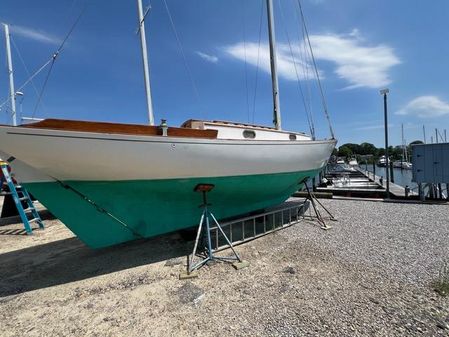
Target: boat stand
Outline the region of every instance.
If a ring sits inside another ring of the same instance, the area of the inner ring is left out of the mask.
[[[196,271],[211,261],[217,261],[230,262],[235,261],[232,266],[236,269],[241,269],[250,266],[248,262],[242,260],[234,248],[231,242],[223,230],[221,226],[215,217],[209,209],[210,204],[207,201],[207,193],[211,191],[214,187],[214,185],[208,184],[198,184],[193,191],[202,193],[203,199],[203,204],[199,206],[203,208],[203,211],[200,220],[192,255],[188,259],[187,273],[180,273],[180,279],[184,279],[197,277]],[[212,249],[211,226],[211,221],[213,223],[222,235],[232,252],[234,256],[226,257],[218,256],[214,254],[214,250]],[[205,245],[200,254],[198,254],[199,245],[200,241],[204,244],[203,236],[206,240]],[[202,260],[194,263],[194,259],[196,255],[202,256]]]
[[[330,212],[318,199],[310,189],[308,185],[307,186],[307,181],[308,179],[305,180],[301,182],[304,183],[305,189],[306,187],[307,195],[306,200],[309,200],[312,205],[313,211],[314,209],[315,216],[310,215],[308,216],[304,215],[303,217],[306,218],[307,217],[311,219],[316,219],[321,226],[321,229],[326,230],[330,230],[333,226],[326,224],[325,220],[321,214],[320,210],[318,208],[318,204],[329,216],[329,220],[332,221],[337,221],[333,215]],[[311,213],[311,208],[310,211]]]

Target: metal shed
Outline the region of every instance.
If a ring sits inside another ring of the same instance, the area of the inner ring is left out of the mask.
[[[417,183],[430,183],[434,184],[447,183],[449,182],[449,143],[442,143],[438,144],[430,144],[414,145],[412,148],[413,176],[413,180]]]

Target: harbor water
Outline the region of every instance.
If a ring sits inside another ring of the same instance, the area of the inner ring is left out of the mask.
[[[417,191],[418,187],[416,183],[412,181],[412,170],[408,170],[397,168],[393,168],[394,183],[403,187],[407,186],[411,188],[412,190]],[[380,167],[376,165],[375,170],[375,175],[382,177],[386,180],[386,167]],[[368,170],[369,172],[373,172],[373,165],[367,165],[367,167],[363,164],[359,166],[362,169]]]

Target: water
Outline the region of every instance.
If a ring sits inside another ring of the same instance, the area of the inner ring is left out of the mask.
[[[408,186],[412,189],[417,189],[418,185],[414,182],[412,182],[412,170],[408,170],[397,168],[393,168],[393,171],[394,183],[403,187]],[[376,165],[375,174],[378,176],[383,176],[384,178],[384,182],[386,179],[386,168],[384,167],[380,167]],[[368,164],[367,166],[367,170],[371,172],[373,172],[373,166]],[[362,169],[366,169],[365,165],[361,164],[360,167]]]

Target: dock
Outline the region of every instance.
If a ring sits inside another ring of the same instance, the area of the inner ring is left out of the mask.
[[[315,188],[318,193],[331,193],[337,196],[368,198],[387,198],[386,183],[385,179],[381,184],[381,177],[376,175],[371,172],[357,168],[350,168],[352,169],[336,170],[329,170],[325,173],[324,177],[328,183],[324,186],[323,184]],[[408,196],[406,196],[406,189],[403,187],[394,183],[390,182],[390,198],[395,199],[416,199],[418,196],[417,192],[409,191]]]
[[[406,192],[404,187],[396,184],[390,181],[390,193],[392,197],[400,199],[410,197],[415,197],[419,194],[413,191],[409,191],[408,196],[406,196]],[[372,172],[359,169],[360,172],[362,173],[372,181],[378,184],[384,188],[386,194],[386,183],[384,179],[384,185],[381,185],[380,181],[380,177],[372,173]]]

